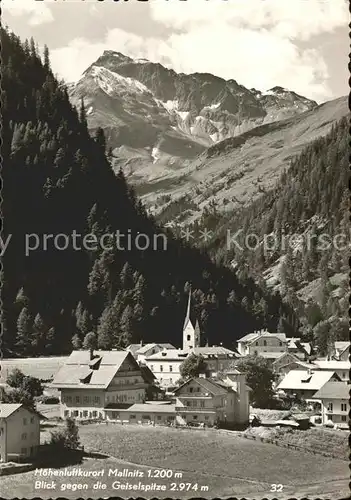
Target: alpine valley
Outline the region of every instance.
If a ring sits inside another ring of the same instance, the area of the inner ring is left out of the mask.
[[[310,141],[327,133],[333,123],[347,114],[347,99],[343,98],[321,105],[290,90],[277,86],[265,92],[246,88],[233,79],[226,80],[207,73],[181,74],[144,59],[134,59],[108,49],[87,69],[77,83],[68,85],[71,102],[78,106],[84,100],[89,128],[93,133],[99,126],[104,129],[116,169],[122,166],[125,176],[134,186],[146,205],[156,215],[163,213],[162,221],[167,222],[167,206],[188,200],[188,212],[179,214],[177,221],[181,223],[197,220],[205,208],[216,204],[220,210],[227,211],[250,203],[264,191],[274,186],[284,168]]]

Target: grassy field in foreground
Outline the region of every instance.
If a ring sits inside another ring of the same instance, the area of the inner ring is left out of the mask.
[[[345,431],[340,431],[316,427],[305,430],[282,428],[272,428],[260,426],[249,428],[244,433],[268,439],[277,440],[281,443],[289,444],[310,450],[315,453],[325,454],[329,454],[337,458],[348,460],[349,456],[349,442],[348,444],[349,433]]]
[[[47,498],[63,496],[68,498],[121,496],[126,498],[140,496],[147,498],[156,497],[171,497],[175,498],[244,496],[248,498],[277,497],[281,499],[290,497],[329,498],[342,498],[348,496],[348,463],[342,461],[289,450],[265,443],[248,440],[214,431],[201,431],[146,427],[128,425],[124,426],[109,424],[93,424],[80,427],[81,441],[85,448],[106,453],[110,458],[98,460],[94,459],[85,460],[81,466],[85,470],[106,470],[110,467],[137,469],[145,473],[152,468],[168,469],[183,474],[177,478],[157,480],[158,483],[167,485],[167,491],[149,493],[142,491],[128,492],[112,489],[112,483],[116,478],[105,478],[107,490],[93,490],[92,486],[97,480],[83,480],[89,484],[89,490],[75,492],[69,491],[62,492],[59,484],[73,480],[60,478],[56,491],[34,490],[34,472],[1,478],[1,496],[6,498],[39,496]],[[208,486],[208,491],[173,491],[169,489],[172,482],[198,484],[199,489],[202,485]],[[157,479],[142,478],[118,479],[133,484],[141,482],[149,484]],[[284,485],[282,493],[269,493],[272,483]]]

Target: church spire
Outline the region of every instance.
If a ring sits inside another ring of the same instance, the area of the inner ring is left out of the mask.
[[[183,330],[185,329],[187,325],[190,320],[190,314],[191,296],[191,288],[190,286],[189,293],[187,308],[186,315],[184,323]]]

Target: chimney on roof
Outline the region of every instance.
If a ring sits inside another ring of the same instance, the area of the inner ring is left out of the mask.
[[[90,350],[90,360],[91,362],[94,358],[94,349],[90,348],[89,352]]]

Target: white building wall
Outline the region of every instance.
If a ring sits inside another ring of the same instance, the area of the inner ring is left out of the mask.
[[[0,426],[1,432],[0,447],[1,461],[7,461],[11,460],[11,455],[25,457],[35,456],[38,450],[40,443],[40,420],[39,416],[32,413],[25,408],[21,408],[5,419],[0,419]]]

